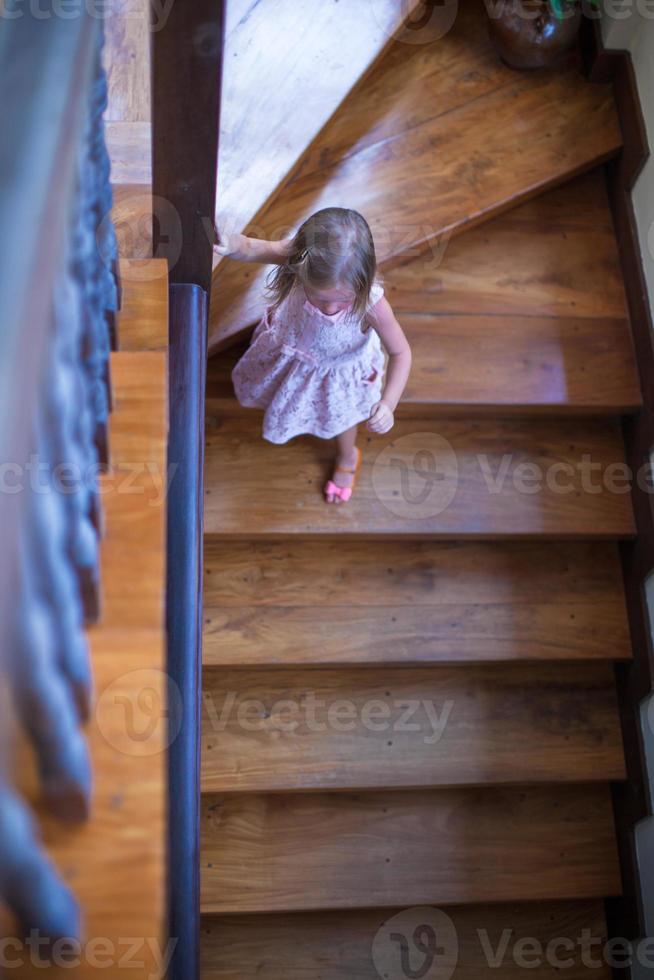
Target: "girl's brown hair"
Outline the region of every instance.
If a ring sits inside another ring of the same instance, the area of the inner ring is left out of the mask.
[[[329,288],[341,284],[351,288],[355,296],[349,315],[364,318],[377,267],[374,243],[369,225],[360,213],[350,209],[331,207],[317,211],[302,224],[291,242],[288,259],[270,274],[267,283],[272,308],[276,309],[289,294],[296,281],[317,288]]]

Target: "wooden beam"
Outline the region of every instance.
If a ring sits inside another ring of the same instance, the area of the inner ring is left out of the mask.
[[[152,22],[151,40],[152,56],[152,118],[153,230],[154,256],[168,259],[171,283],[194,283],[209,293],[212,267],[212,232],[215,209],[219,120],[224,30],[224,0],[176,0],[163,23]]]

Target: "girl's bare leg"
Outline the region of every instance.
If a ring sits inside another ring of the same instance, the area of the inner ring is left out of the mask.
[[[357,427],[356,425],[338,435],[335,440],[337,449],[336,460],[336,467],[341,466],[351,471],[356,467],[357,457],[356,449]],[[354,477],[353,473],[347,473],[336,469],[331,479],[339,487],[351,487]],[[332,494],[326,496],[327,503],[341,503],[340,499]]]

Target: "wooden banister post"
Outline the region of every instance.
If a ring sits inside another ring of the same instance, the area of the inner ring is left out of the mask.
[[[152,117],[153,239],[155,256],[168,258],[171,283],[196,283],[209,295],[212,267],[212,231],[215,205],[224,24],[224,0],[176,0],[161,23],[153,13],[151,28],[152,68]]]

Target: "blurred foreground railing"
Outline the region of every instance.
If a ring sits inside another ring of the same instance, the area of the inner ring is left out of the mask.
[[[14,785],[10,744],[24,733],[32,748],[45,807],[62,821],[82,821],[89,814],[92,774],[82,726],[89,712],[93,687],[84,628],[99,616],[99,541],[102,531],[102,514],[97,486],[99,471],[108,458],[107,425],[110,403],[109,352],[114,339],[117,299],[115,238],[110,220],[111,193],[102,117],[106,100],[106,83],[101,63],[102,23],[79,6],[74,17],[63,17],[57,3],[40,0],[38,18],[19,0],[8,0],[0,6],[0,85],[4,95],[0,155],[0,526],[3,535],[0,562],[0,675],[3,698],[0,769],[0,896],[25,932],[36,930],[50,938],[78,936],[78,906],[40,848],[35,820]]]

